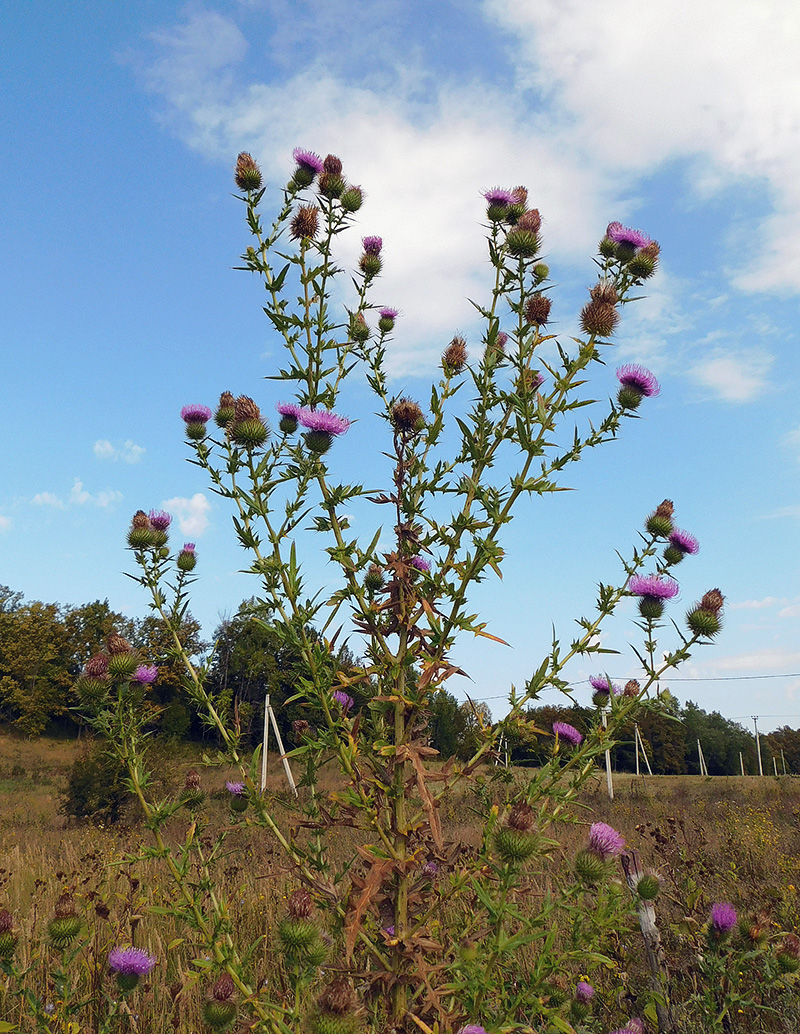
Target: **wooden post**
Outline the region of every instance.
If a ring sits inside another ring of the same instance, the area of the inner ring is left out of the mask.
[[[605,760],[608,797],[613,800],[614,794],[613,782],[611,769],[610,750],[606,748],[605,755]],[[607,730],[607,713],[606,709],[603,709],[602,714],[602,720],[603,728]]]
[[[268,693],[265,697],[263,728],[262,753],[261,782],[261,793],[264,794],[266,787],[267,770],[268,752],[268,736],[270,703],[270,696]]]
[[[669,1034],[675,1029],[668,996],[669,979],[664,952],[655,918],[655,910],[652,902],[641,899],[636,891],[639,879],[643,873],[639,863],[638,853],[633,850],[622,854],[621,863],[627,884],[633,896],[645,947],[648,964],[651,975],[651,985],[654,992],[659,1034]]]
[[[775,756],[773,755],[772,761],[773,760],[774,773],[777,778],[778,773],[777,768],[777,764]]]
[[[640,776],[639,755],[639,741],[638,726],[636,723],[634,726],[635,738],[635,746],[636,768],[636,774],[637,780]]]
[[[740,762],[741,775],[744,776],[745,774],[743,764],[743,760],[742,753],[740,750],[739,754]]]
[[[635,729],[644,759],[647,766],[648,772],[651,777],[653,775],[652,770],[642,737],[638,730],[638,725],[636,725]]]
[[[283,764],[286,776],[290,786],[295,795],[298,796],[298,792],[293,777],[288,759],[285,752],[276,718],[273,710],[270,705],[268,709],[273,728]]]

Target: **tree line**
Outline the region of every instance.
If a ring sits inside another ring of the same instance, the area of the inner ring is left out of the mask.
[[[205,733],[184,690],[180,667],[173,657],[171,638],[159,617],[130,618],[112,610],[107,600],[72,606],[24,601],[23,594],[0,585],[0,723],[31,737],[45,732],[78,733],[81,723],[73,686],[87,659],[100,650],[111,632],[123,635],[149,662],[157,664],[160,675],[147,694],[154,730],[164,737],[201,738]],[[294,743],[293,723],[307,717],[292,699],[298,679],[304,674],[301,659],[283,645],[267,620],[252,616],[252,601],[244,601],[235,615],[220,622],[214,633],[208,682],[222,709],[229,711],[238,722],[244,739],[256,744],[261,736],[264,696],[269,693],[286,744]],[[691,701],[682,706],[666,689],[655,706],[645,706],[638,719],[638,729],[654,774],[699,774],[698,738],[710,775],[737,775],[742,764],[747,775],[759,772],[753,733],[716,712],[709,713]],[[445,690],[435,696],[429,711],[429,740],[443,757],[471,757],[482,727],[492,722],[486,703],[462,702]],[[543,761],[551,745],[552,721],[566,721],[585,733],[596,717],[595,709],[576,706],[553,705],[530,708],[522,722],[508,731],[504,746],[511,764],[535,766]],[[763,771],[772,774],[774,757],[778,772],[800,773],[800,731],[787,726],[761,737]],[[611,755],[616,771],[636,770],[635,735],[633,725],[624,729]],[[182,627],[183,646],[195,659],[208,654],[212,644],[203,640],[199,623],[188,613]],[[337,653],[338,666],[346,669],[358,662],[346,646]],[[355,706],[365,705],[354,688]]]

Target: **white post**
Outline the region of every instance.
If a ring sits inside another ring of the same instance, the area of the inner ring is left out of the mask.
[[[268,693],[265,698],[263,728],[262,753],[261,778],[261,793],[264,794],[266,787],[267,770],[268,752],[268,735],[270,704],[270,697]]]
[[[704,759],[703,757],[702,750],[699,738],[697,739],[698,759],[699,757],[700,774],[701,776],[705,775]]]
[[[653,775],[652,770],[641,734],[638,731],[638,725],[636,729],[638,735],[639,743],[641,747],[642,754],[646,763],[649,775],[651,776]]]
[[[760,738],[757,724],[758,716],[752,716],[754,721],[755,735],[757,748],[759,771],[759,775],[763,777],[763,768],[760,747]]]
[[[741,775],[743,776],[745,775],[744,771],[743,762],[742,752],[740,750],[739,754],[740,762]]]
[[[781,749],[782,764],[783,770],[783,775],[787,775],[785,758],[783,749]]]
[[[774,773],[777,778],[778,773],[777,770],[777,764],[776,759],[773,754],[773,756],[772,760],[773,760]]]
[[[293,777],[288,759],[285,753],[283,744],[276,718],[273,710],[270,705],[268,710],[280,752],[287,779],[292,790],[297,797],[298,793]]]
[[[636,775],[637,779],[640,775],[639,756],[639,739],[638,726],[636,723],[634,726],[635,738],[635,755]]]
[[[607,783],[607,788],[609,799],[614,799],[614,794],[610,756],[610,750],[606,748],[605,755],[605,760]],[[603,709],[602,714],[602,720],[603,728],[607,730],[607,714],[606,709]]]

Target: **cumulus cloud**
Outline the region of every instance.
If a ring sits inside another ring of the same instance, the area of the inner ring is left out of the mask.
[[[793,673],[800,669],[800,652],[780,647],[766,649],[714,659],[714,669],[725,672],[738,672],[771,673],[777,669],[777,673]]]
[[[63,500],[52,492],[46,491],[35,494],[31,501],[33,505],[40,506],[48,506],[59,509],[64,509],[65,505]]]
[[[94,443],[93,450],[95,457],[101,460],[122,461],[131,464],[139,462],[146,450],[131,440],[126,440],[120,448],[114,447],[109,440],[99,439]]]
[[[69,498],[70,503],[76,505],[83,506],[88,504],[97,506],[102,508],[106,508],[119,501],[123,498],[122,493],[116,490],[111,490],[107,489],[93,494],[84,489],[82,481],[75,477]]]
[[[774,361],[773,357],[764,351],[756,350],[732,352],[720,349],[714,351],[711,356],[691,366],[688,372],[691,379],[724,401],[735,403],[744,403],[753,401],[763,394],[768,386],[767,376]]]
[[[757,600],[749,600],[734,602],[728,605],[728,610],[763,609],[770,608],[787,602],[785,599],[770,596]]]
[[[177,517],[179,528],[182,534],[198,538],[207,530],[209,523],[210,504],[206,496],[198,492],[190,498],[180,497],[174,497],[163,502],[163,508]]]

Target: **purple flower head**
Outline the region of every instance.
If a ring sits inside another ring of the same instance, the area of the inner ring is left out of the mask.
[[[183,407],[181,411],[181,418],[187,423],[206,423],[212,416],[212,410],[207,406],[200,404],[191,404]]]
[[[370,255],[380,255],[383,242],[381,237],[377,236],[367,236],[362,239],[362,244],[366,253]]]
[[[711,909],[710,916],[711,923],[715,931],[720,934],[727,934],[735,925],[737,921],[737,912],[730,903],[722,902],[713,905]]]
[[[582,734],[573,726],[565,722],[555,721],[552,726],[552,731],[555,736],[568,742],[574,746],[578,746],[582,742],[583,738]]]
[[[490,206],[497,206],[504,207],[515,202],[516,198],[513,192],[502,188],[492,188],[481,193]]]
[[[156,959],[140,949],[132,947],[112,949],[108,957],[108,965],[114,971],[124,976],[145,976],[156,966]]]
[[[589,681],[590,685],[595,691],[612,695],[617,695],[619,692],[619,687],[612,683],[607,676],[590,676]]]
[[[343,690],[335,690],[332,694],[333,698],[342,708],[345,713],[352,707],[354,702],[352,697]]]
[[[275,408],[280,415],[284,417],[290,417],[296,420],[300,419],[301,407],[294,403],[277,403]]]
[[[625,838],[608,824],[601,822],[592,824],[590,828],[588,848],[604,860],[621,854],[625,846]]]
[[[394,937],[395,931],[395,927],[392,925],[381,928],[383,933],[390,937]]]
[[[640,1019],[634,1017],[629,1020],[625,1027],[620,1028],[615,1031],[610,1032],[610,1034],[644,1034],[644,1027]]]
[[[496,346],[502,350],[505,346],[508,340],[508,334],[502,331],[499,331],[496,338]]]
[[[623,243],[631,245],[636,248],[640,248],[645,247],[652,243],[651,239],[641,231],[624,226],[620,223],[615,221],[609,224],[606,231],[606,236],[616,243]]]
[[[669,540],[670,544],[679,549],[682,553],[694,555],[699,551],[699,543],[697,539],[689,533],[679,529],[675,529],[669,536]]]
[[[388,306],[379,309],[379,316],[383,319],[395,320],[399,314],[399,310]]]
[[[486,1030],[482,1026],[475,1024],[468,1024],[459,1029],[458,1034],[487,1034]]]
[[[154,682],[157,678],[158,670],[155,665],[141,665],[136,668],[134,675],[134,681],[144,684],[149,684]]]
[[[416,554],[415,556],[411,557],[409,561],[410,565],[422,572],[429,572],[431,568],[430,562],[424,558]]]
[[[643,366],[635,364],[630,364],[619,367],[615,372],[621,386],[634,388],[642,397],[653,397],[658,395],[660,391],[660,386],[654,375]]]
[[[181,551],[182,553],[195,555],[194,554],[196,550],[196,546],[194,542],[185,542]]]
[[[319,410],[301,409],[298,416],[300,423],[311,431],[318,431],[333,435],[339,435],[345,433],[350,426],[350,420],[339,416],[328,410]]]
[[[628,588],[633,595],[661,600],[674,598],[679,593],[679,587],[677,582],[671,578],[654,575],[641,576],[635,575],[631,577]]]
[[[593,998],[595,991],[592,985],[585,981],[579,981],[576,986],[575,993],[575,997],[579,1002],[588,1003]]]
[[[172,517],[168,512],[161,510],[151,510],[149,513],[149,520],[152,528],[159,531],[166,531],[169,527],[172,521]]]
[[[436,862],[432,861],[428,861],[423,867],[422,874],[428,878],[433,879],[438,873],[438,866]]]
[[[293,150],[293,158],[298,165],[315,174],[322,172],[323,168],[323,160],[315,153],[298,147]]]
[[[244,795],[246,787],[245,782],[238,782],[226,781],[226,788],[231,795],[238,797]]]

